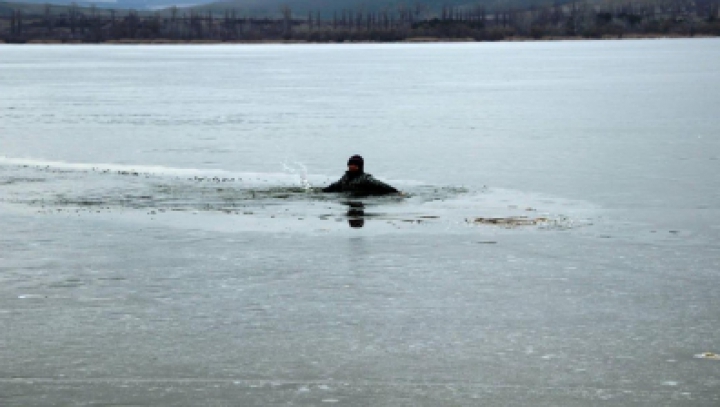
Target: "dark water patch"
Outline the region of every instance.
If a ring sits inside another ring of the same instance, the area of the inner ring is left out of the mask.
[[[195,211],[231,213],[238,210],[247,214],[252,210],[291,203],[334,201],[333,197],[315,190],[294,187],[245,188],[235,187],[223,188],[185,183],[166,184],[114,185],[107,188],[94,188],[90,190],[83,190],[81,185],[58,193],[44,193],[41,198],[35,194],[22,194],[2,200],[7,202],[23,204],[44,209],[65,210],[73,209],[84,210],[92,209],[105,210],[147,210],[155,212],[178,211]]]
[[[469,188],[456,186],[426,186],[413,187],[407,191],[409,197],[415,197],[425,202],[438,201],[443,201],[449,199],[454,199],[461,195],[467,194],[471,192]],[[482,193],[487,191],[486,186],[481,189],[473,192],[476,193]]]
[[[77,179],[79,185],[66,186],[62,192],[43,194],[42,198],[32,194],[18,196],[8,201],[44,208],[79,209],[103,209],[107,210],[128,209],[136,209],[159,211],[202,211],[230,213],[236,211],[292,204],[334,204],[341,203],[352,208],[356,203],[364,208],[382,206],[412,200],[423,202],[451,198],[461,191],[455,188],[421,188],[412,191],[407,195],[377,196],[359,197],[346,194],[323,193],[321,188],[313,187],[287,186],[249,187],[238,183],[218,186],[216,181],[197,181],[171,180],[161,183],[144,181],[128,183],[113,183],[106,185],[88,185],[81,179]],[[436,215],[421,215],[426,219],[438,218]]]
[[[0,177],[0,185],[10,185],[14,184],[33,183],[39,183],[47,181],[45,178],[29,177],[17,177],[11,176],[9,177]]]
[[[559,216],[535,217],[519,216],[497,217],[481,217],[467,218],[466,222],[471,225],[476,226],[488,226],[499,227],[507,229],[511,229],[531,227],[536,227],[541,230],[566,230],[579,227],[592,226],[591,220],[575,220],[566,216],[558,215]]]
[[[469,223],[475,224],[494,225],[509,228],[523,226],[531,226],[549,222],[549,219],[545,218],[511,217],[489,218],[478,217],[473,219],[468,219]]]
[[[321,187],[311,186],[305,177],[294,174],[225,173],[221,175],[189,175],[178,169],[166,169],[171,174],[150,172],[155,167],[106,167],[90,165],[60,163],[55,166],[6,165],[2,168],[13,172],[12,177],[19,179],[41,179],[45,182],[36,188],[30,185],[14,187],[13,193],[0,197],[0,201],[29,206],[44,214],[60,214],[66,216],[105,215],[135,212],[151,220],[180,216],[177,220],[190,221],[191,216],[205,214],[244,217],[243,225],[264,219],[289,228],[327,227],[308,223],[332,220],[346,222],[352,227],[363,227],[366,221],[374,225],[390,223],[401,228],[416,228],[434,224],[450,227],[465,225],[500,227],[508,229],[532,227],[547,230],[560,230],[576,227],[577,223],[535,208],[563,205],[547,197],[535,197],[516,191],[436,185],[397,185],[404,193],[381,196],[361,196],[339,193],[323,193]],[[306,226],[291,226],[298,221]],[[549,201],[553,205],[541,205]]]
[[[60,281],[53,283],[48,284],[48,288],[74,288],[81,287],[87,285],[82,281],[83,280],[70,278],[62,281]]]

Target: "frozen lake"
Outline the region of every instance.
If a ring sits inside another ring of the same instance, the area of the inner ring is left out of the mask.
[[[0,57],[0,404],[6,406],[93,405],[340,405],[353,406],[528,405],[717,406],[720,402],[720,361],[702,354],[720,351],[720,138],[720,43],[718,39],[460,44],[189,46],[1,46]],[[349,155],[363,154],[367,171],[408,194],[404,197],[355,198],[317,191],[341,175]]]

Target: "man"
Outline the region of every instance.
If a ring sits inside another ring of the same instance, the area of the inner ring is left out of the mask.
[[[364,172],[364,159],[359,155],[353,155],[348,161],[348,171],[337,181],[322,190],[324,192],[347,192],[356,195],[380,195],[394,193],[399,193],[397,189],[376,179],[370,174]]]

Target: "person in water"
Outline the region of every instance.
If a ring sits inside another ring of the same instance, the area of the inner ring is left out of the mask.
[[[399,193],[399,191],[393,187],[376,179],[370,174],[364,172],[364,159],[359,155],[353,155],[348,161],[348,170],[340,179],[321,190],[324,192],[347,192],[356,195],[381,195],[393,193]]]

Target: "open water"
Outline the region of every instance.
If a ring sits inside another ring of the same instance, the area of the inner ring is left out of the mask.
[[[408,45],[1,46],[0,55],[0,406],[100,405],[202,405],[493,406],[526,405],[718,406],[720,397],[720,275],[720,69],[719,39]],[[405,196],[357,198],[317,191],[341,176],[349,155],[363,154],[368,172],[404,191]]]

